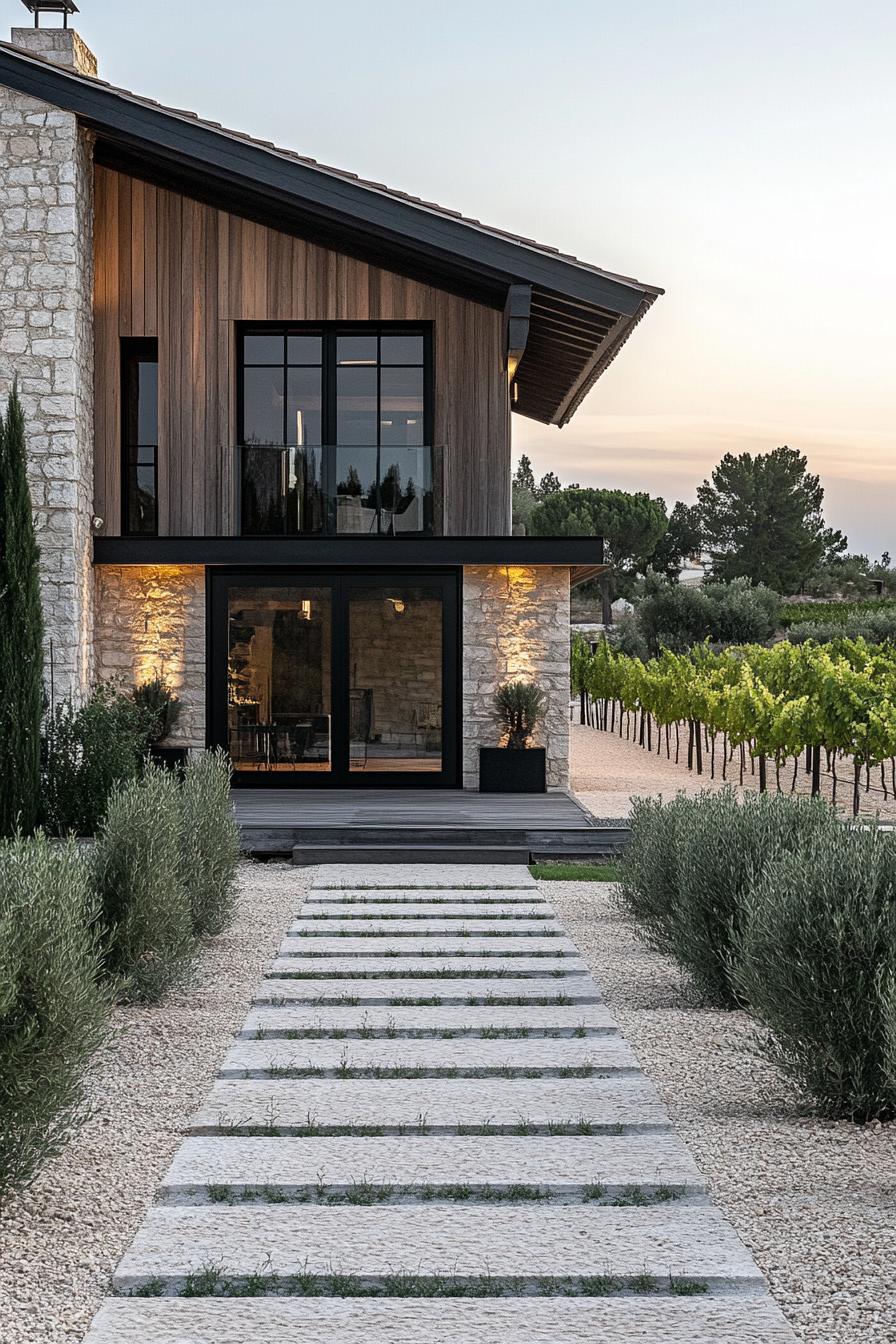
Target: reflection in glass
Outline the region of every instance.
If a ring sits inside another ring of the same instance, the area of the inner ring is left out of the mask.
[[[377,340],[377,335],[337,336],[337,349],[336,353],[337,363],[341,365],[356,365],[361,364],[376,365],[378,357]]]
[[[440,586],[398,584],[380,587],[353,586],[349,593],[350,741],[350,768],[353,773],[385,771],[430,772],[442,769],[442,595]]]
[[[381,337],[380,362],[385,365],[422,365],[424,361],[424,345],[423,336],[419,334],[384,334]]]
[[[322,348],[321,337],[317,335],[311,335],[292,333],[287,336],[287,351],[286,355],[287,363],[291,365],[320,365]]]
[[[246,367],[243,376],[243,442],[251,444],[282,444],[284,440],[284,368]]]
[[[422,447],[381,449],[380,532],[390,535],[431,533],[433,525],[433,499],[430,449]]]
[[[335,491],[336,533],[376,534],[378,530],[377,505],[377,449],[373,447],[339,447],[336,452],[336,480]]]
[[[381,370],[380,399],[380,441],[382,445],[422,445],[424,436],[423,368],[385,368]]]
[[[231,587],[228,597],[228,747],[235,769],[286,772],[329,771],[331,767],[331,596],[329,588],[300,586],[278,587]]]
[[[337,401],[336,412],[337,434],[336,440],[338,444],[377,444],[377,372],[376,368],[354,367],[338,367],[337,372]]]
[[[287,370],[286,434],[285,443],[300,445],[319,445],[322,441],[321,394],[321,370],[316,367],[292,368]]]
[[[243,340],[243,356],[245,364],[282,364],[284,359],[284,339],[282,334],[278,333],[269,334],[265,333],[245,333]]]

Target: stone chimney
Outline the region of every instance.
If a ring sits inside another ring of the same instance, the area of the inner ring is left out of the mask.
[[[97,59],[75,30],[67,28],[16,27],[12,29],[10,40],[12,45],[57,65],[88,76],[97,76]]]
[[[93,576],[91,563],[93,498],[93,134],[80,126],[74,114],[0,84],[0,398],[4,398],[16,379],[26,418],[29,478],[39,545],[48,680],[52,644],[55,698],[82,695],[91,682],[93,658]],[[22,28],[12,29],[12,46],[81,74],[96,75],[96,60],[77,33],[68,28]]]

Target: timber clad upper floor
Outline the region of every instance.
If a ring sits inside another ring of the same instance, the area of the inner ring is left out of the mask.
[[[394,508],[395,534],[500,535],[510,532],[510,401],[504,312],[233,215],[133,177],[98,166],[95,171],[95,508],[107,535],[156,530],[163,536],[235,535],[249,530],[296,531],[294,509],[284,528],[259,515],[246,490],[281,467],[270,450],[255,449],[249,461],[239,444],[332,444],[314,468],[334,485],[353,469],[375,471],[377,440],[382,443],[380,475],[402,467],[400,494],[411,478],[419,491],[430,480],[426,501]],[[121,492],[137,488],[126,454],[128,381],[121,364],[145,344],[157,351],[157,442],[147,446],[142,475],[149,489],[153,470],[157,499],[156,527],[141,525]],[[331,531],[392,531],[384,480],[378,501],[348,499]],[[257,385],[266,404],[306,406],[284,417],[283,431],[250,404]],[[371,378],[375,396],[379,370],[380,404],[371,418],[358,410]],[[340,423],[327,423],[327,398],[334,402],[339,379]],[[327,530],[326,521],[308,512],[302,530]]]

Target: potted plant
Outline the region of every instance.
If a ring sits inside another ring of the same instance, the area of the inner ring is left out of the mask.
[[[189,750],[184,746],[163,745],[172,732],[180,712],[180,704],[162,677],[154,677],[138,685],[133,692],[133,700],[145,712],[147,744],[150,757],[163,766],[173,769],[186,764]]]
[[[504,743],[498,747],[480,747],[480,792],[546,792],[546,750],[530,746],[532,736],[546,709],[546,695],[536,683],[516,681],[506,683],[499,687],[494,698],[494,714],[503,731]]]

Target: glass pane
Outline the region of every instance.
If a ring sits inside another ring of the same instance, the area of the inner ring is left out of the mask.
[[[337,443],[343,445],[369,445],[377,443],[377,372],[376,368],[339,367],[337,371]]]
[[[248,334],[244,334],[243,357],[244,364],[284,364],[284,338],[282,334],[275,333],[263,334]]]
[[[408,448],[385,448],[381,449],[381,512],[380,531],[388,535],[418,534],[422,535],[431,533],[433,524],[433,506],[430,447]]]
[[[282,449],[248,446],[240,449],[241,477],[241,532],[248,535],[272,533],[281,534],[287,531],[287,501],[294,484],[291,471],[290,454]]]
[[[306,335],[288,334],[287,339],[287,363],[294,364],[312,365],[321,363],[321,337],[317,335]]]
[[[283,391],[284,373],[282,369],[248,368],[244,370],[243,431],[243,443],[281,445],[284,441],[283,408]]]
[[[137,430],[136,441],[145,444],[158,444],[158,361],[141,360],[138,365],[138,399],[136,424]]]
[[[142,466],[133,465],[130,469],[128,485],[128,532],[140,534],[154,534],[157,529],[157,516],[155,470],[154,465]]]
[[[430,772],[442,769],[442,590],[434,586],[406,586],[400,584],[374,588],[355,587],[349,593],[350,740],[350,768],[353,773],[387,771]]]
[[[331,764],[331,706],[330,702],[331,596],[329,588],[305,586],[230,588],[228,603],[228,748],[236,770],[288,772],[329,771]]]
[[[378,356],[376,335],[360,336],[338,336],[337,341],[337,362],[341,365],[355,365],[359,364],[376,365]]]
[[[371,535],[377,533],[376,488],[377,464],[377,448],[339,448],[336,453],[336,532]]]
[[[291,368],[287,370],[287,389],[286,442],[300,446],[321,444],[322,434],[321,407],[321,370],[313,368]]]
[[[423,368],[383,368],[380,377],[380,442],[384,445],[420,445],[424,442],[423,391]]]
[[[423,365],[423,335],[409,334],[401,334],[387,335],[381,335],[380,360],[382,364]]]

